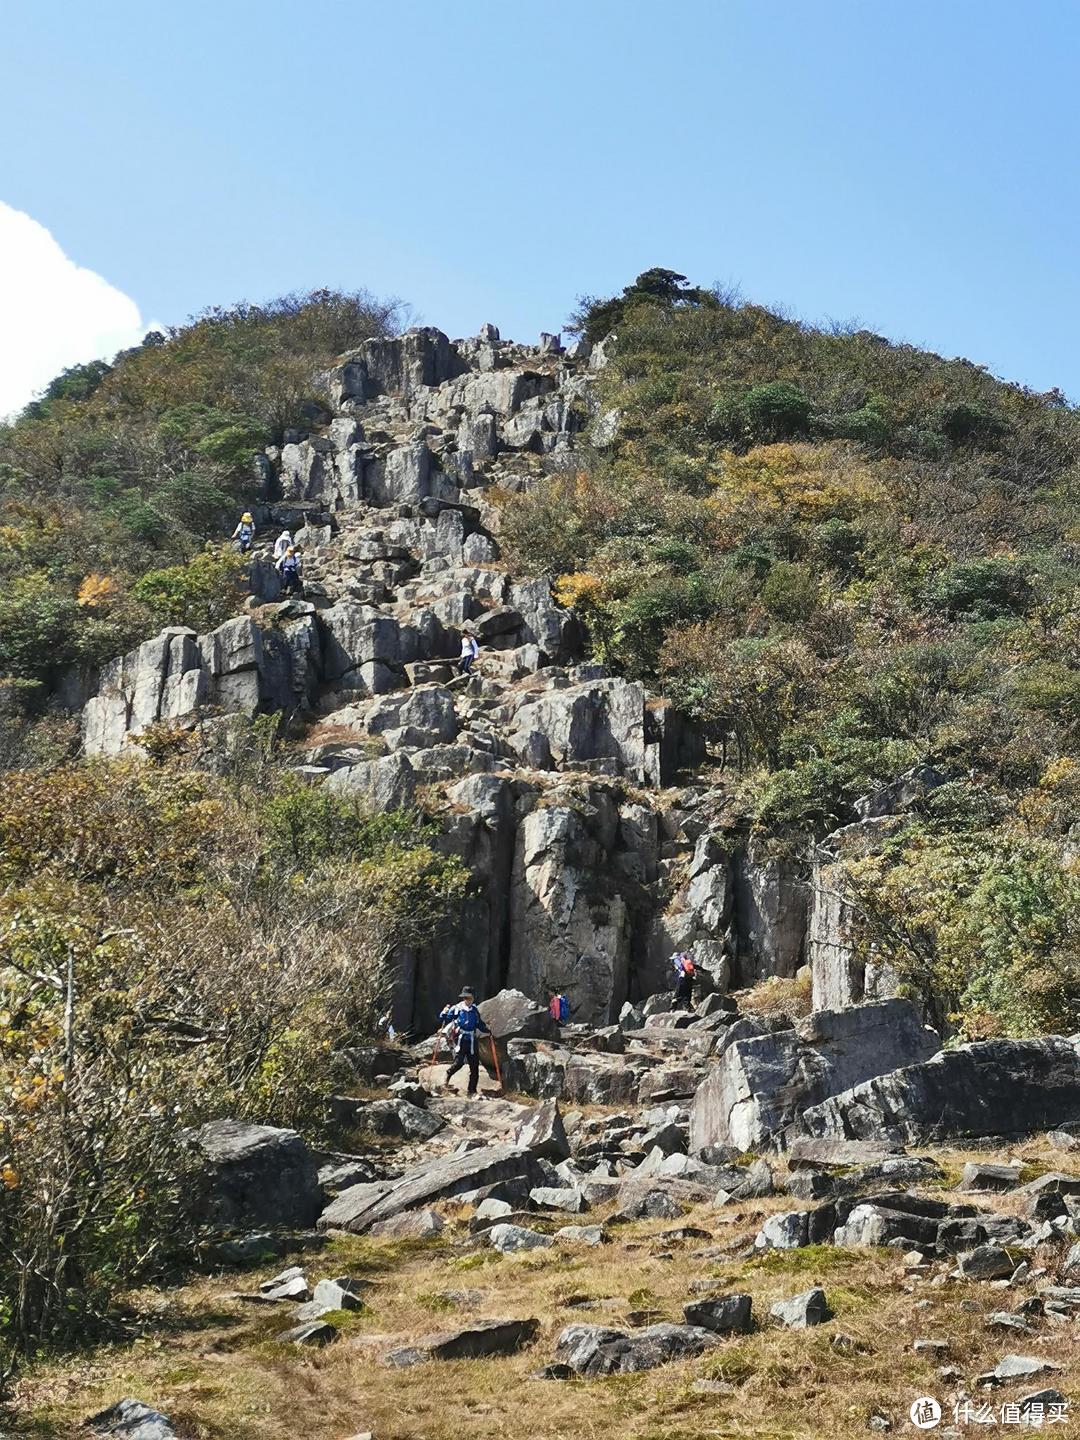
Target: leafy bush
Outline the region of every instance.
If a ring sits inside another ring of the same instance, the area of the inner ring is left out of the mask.
[[[271,854],[303,868],[331,856],[365,861],[399,847],[422,843],[431,838],[432,828],[415,815],[401,811],[369,813],[356,799],[309,786],[297,780],[282,783],[265,804],[262,811]]]
[[[780,561],[769,569],[761,590],[761,601],[767,611],[778,619],[790,622],[796,622],[808,619],[818,607],[820,596],[818,580],[812,570],[806,565]]]
[[[468,875],[460,862],[434,853],[416,816],[366,816],[349,803],[301,793],[263,773],[258,789],[164,761],[154,766],[128,761],[63,766],[50,772],[5,774],[0,823],[0,1321],[10,1353],[24,1352],[47,1340],[84,1340],[106,1320],[117,1292],[193,1259],[198,1236],[185,1196],[190,1156],[182,1142],[184,1129],[221,1115],[304,1128],[317,1136],[325,1125],[325,1096],[349,1078],[343,1047],[371,1035],[386,998],[397,947],[429,943],[456,914]]]
[[[1004,616],[1025,614],[1030,607],[1033,597],[1032,587],[1024,574],[1014,566],[994,558],[987,557],[952,566],[935,581],[930,593],[932,602],[954,617],[968,619],[993,619]]]
[[[0,673],[29,678],[37,677],[76,658],[78,654],[78,634],[81,615],[75,598],[57,591],[46,574],[37,571],[17,576],[0,589]]]
[[[709,432],[714,438],[743,448],[803,438],[809,434],[811,426],[811,406],[808,398],[799,387],[786,381],[775,381],[753,387],[741,396],[726,398],[716,403],[709,424]]]
[[[980,1037],[989,1033],[1073,1033],[1080,1022],[1080,878],[1062,868],[1056,847],[1011,828],[959,833],[916,826],[885,852],[847,865],[845,882],[861,917],[854,933],[859,946],[891,965],[919,993],[949,1008],[962,1035]]]
[[[821,418],[821,428],[824,433],[837,439],[854,442],[871,451],[885,451],[895,439],[894,428],[884,410],[876,404],[871,403],[853,411]]]
[[[155,629],[170,625],[187,625],[202,633],[214,628],[235,613],[241,593],[241,582],[247,571],[248,562],[228,548],[208,547],[185,564],[147,572],[135,584],[131,592],[136,600],[147,607]]]

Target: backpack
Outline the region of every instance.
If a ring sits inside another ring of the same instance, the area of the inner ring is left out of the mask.
[[[299,562],[298,557],[294,556],[285,556],[281,562],[280,569],[282,576],[294,575],[298,575],[299,571]]]
[[[682,954],[680,958],[681,971],[684,976],[694,977],[695,972],[695,967],[692,958],[686,954]]]
[[[253,536],[254,532],[254,527],[246,523],[242,523],[238,528],[238,538],[242,541],[250,540]]]
[[[570,1017],[570,1008],[568,998],[564,995],[560,994],[557,998],[558,1016],[557,1016],[559,1023],[566,1023]]]

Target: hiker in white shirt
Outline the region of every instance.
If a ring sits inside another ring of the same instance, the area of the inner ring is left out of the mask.
[[[458,663],[460,673],[468,675],[471,669],[479,654],[479,647],[475,635],[467,628],[462,634],[461,649]]]

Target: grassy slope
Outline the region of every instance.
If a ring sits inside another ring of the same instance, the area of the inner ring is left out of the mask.
[[[1044,1356],[1065,1369],[1049,1380],[1069,1394],[1080,1379],[1080,1342],[1072,1326],[1057,1328],[1036,1320],[1037,1337],[987,1332],[983,1317],[994,1309],[1014,1309],[1036,1289],[1034,1283],[1003,1291],[975,1282],[938,1285],[906,1276],[896,1251],[812,1248],[743,1261],[693,1257],[703,1242],[669,1245],[659,1237],[675,1222],[651,1221],[618,1228],[614,1242],[598,1250],[502,1256],[474,1247],[460,1223],[432,1242],[390,1242],[344,1237],[311,1260],[309,1274],[366,1274],[374,1283],[368,1310],[344,1319],[342,1338],[323,1351],[286,1349],[273,1338],[286,1324],[286,1313],[231,1299],[238,1286],[249,1291],[275,1270],[198,1280],[165,1293],[145,1292],[133,1297],[144,1339],[39,1368],[22,1383],[23,1434],[73,1438],[83,1416],[127,1394],[155,1403],[201,1440],[336,1440],[370,1429],[379,1440],[456,1440],[462,1433],[541,1440],[686,1440],[702,1436],[812,1440],[865,1433],[869,1415],[883,1409],[905,1433],[907,1408],[918,1395],[945,1396],[952,1388],[936,1374],[940,1360],[912,1351],[917,1337],[949,1339],[949,1359],[968,1381],[1011,1352]],[[724,1340],[710,1355],[638,1375],[565,1383],[528,1381],[529,1373],[549,1361],[561,1326],[577,1322],[620,1325],[630,1309],[650,1307],[677,1321],[695,1280],[752,1293],[758,1328],[749,1335]],[[537,1316],[542,1330],[530,1349],[509,1358],[433,1363],[396,1371],[380,1363],[383,1350],[457,1323],[463,1316]],[[700,1206],[685,1219],[713,1234],[712,1244],[734,1255],[749,1243],[763,1216],[801,1203],[777,1197],[716,1210]],[[818,1329],[794,1333],[767,1323],[769,1305],[820,1281],[836,1317]],[[1069,1167],[1072,1159],[1036,1139],[1014,1151],[1035,1170]],[[484,1300],[472,1313],[449,1309],[436,1298],[442,1290],[481,1290]],[[952,1182],[963,1160],[990,1156],[936,1152]],[[694,1393],[693,1380],[707,1377],[727,1382],[731,1393]],[[1004,1389],[995,1403],[1040,1387],[1041,1381]],[[597,1309],[569,1308],[573,1296],[597,1298]],[[1002,1210],[1018,1202],[999,1196]]]

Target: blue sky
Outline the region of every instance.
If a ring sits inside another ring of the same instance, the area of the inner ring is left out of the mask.
[[[1075,283],[1080,112],[1075,102],[1080,10],[1061,0],[907,0],[903,6],[852,0],[544,0],[414,0],[410,3],[267,0],[100,0],[94,5],[7,0],[0,201],[43,225],[68,257],[133,300],[143,321],[178,322],[202,306],[314,286],[365,287],[409,301],[420,319],[464,335],[490,319],[517,339],[559,327],[578,292],[611,293],[649,265],[665,265],[812,319],[856,320],[878,331],[987,364],[995,373],[1080,398],[1080,292]],[[38,283],[20,255],[3,268],[25,297]],[[20,343],[0,314],[0,356]]]

